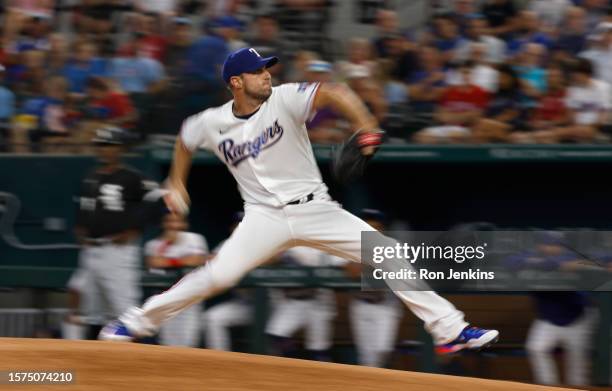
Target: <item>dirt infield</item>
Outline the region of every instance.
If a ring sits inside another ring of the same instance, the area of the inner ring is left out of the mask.
[[[562,389],[516,383],[378,369],[355,366],[286,359],[282,358],[205,350],[122,343],[33,339],[16,339],[0,338],[0,371],[15,370],[71,370],[75,375],[75,385],[56,385],[12,386],[0,385],[0,389],[19,390],[29,389],[38,391],[47,390],[211,390],[237,391],[273,390],[309,391],[320,390],[361,391],[382,390],[386,391],[465,390],[554,390],[558,391]]]

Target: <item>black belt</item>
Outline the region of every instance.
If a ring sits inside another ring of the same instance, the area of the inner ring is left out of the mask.
[[[314,195],[315,194],[311,193],[307,195],[307,196],[297,200],[287,203],[287,205],[292,205],[303,204],[311,201],[314,199]]]

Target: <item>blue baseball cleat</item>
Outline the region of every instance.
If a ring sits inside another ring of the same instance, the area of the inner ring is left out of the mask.
[[[496,330],[490,330],[467,326],[456,339],[449,343],[436,346],[435,350],[437,354],[442,355],[452,354],[464,349],[473,349],[478,350],[487,347],[496,342],[499,338],[499,332]]]
[[[135,339],[135,337],[121,321],[116,320],[109,323],[102,328],[98,336],[98,340],[113,341],[118,341],[129,342]]]

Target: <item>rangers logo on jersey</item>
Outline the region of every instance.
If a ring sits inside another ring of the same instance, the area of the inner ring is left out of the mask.
[[[277,143],[281,138],[284,132],[283,127],[275,120],[274,124],[266,129],[258,136],[253,140],[245,142],[240,144],[236,144],[233,139],[226,139],[220,142],[218,146],[219,151],[222,152],[225,160],[228,165],[236,166],[241,162],[250,157],[256,158],[261,152]]]

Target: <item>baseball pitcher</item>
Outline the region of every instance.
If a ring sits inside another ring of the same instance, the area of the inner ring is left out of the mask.
[[[234,98],[222,106],[208,109],[186,119],[176,142],[173,162],[167,184],[169,193],[166,197],[169,207],[179,213],[187,213],[189,202],[186,183],[193,155],[198,148],[204,148],[216,154],[226,165],[237,181],[239,190],[245,202],[245,217],[214,259],[188,275],[169,290],[146,301],[142,308],[132,308],[102,330],[99,337],[106,340],[127,340],[156,333],[161,324],[187,307],[236,285],[244,275],[277,254],[295,246],[313,247],[354,262],[361,262],[361,232],[376,230],[357,217],[342,209],[340,205],[332,200],[321,177],[306,130],[305,121],[320,108],[329,107],[346,118],[356,131],[352,145],[357,146],[363,156],[371,156],[382,141],[376,121],[356,95],[345,86],[331,83],[291,83],[273,87],[268,69],[279,61],[277,57],[262,58],[253,48],[244,48],[229,54],[223,66],[223,79]],[[435,292],[410,290],[395,292],[411,311],[422,320],[434,339],[439,353],[450,353],[466,348],[481,348],[497,340],[498,331],[470,327],[464,319],[464,314]]]

